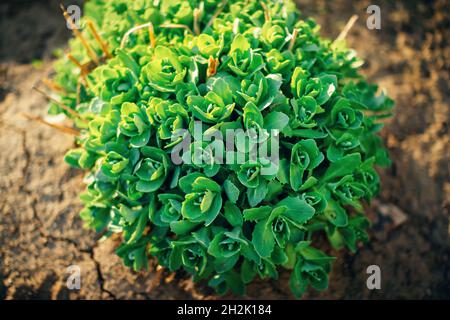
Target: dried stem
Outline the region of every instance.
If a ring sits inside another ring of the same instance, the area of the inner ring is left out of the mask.
[[[270,13],[268,8],[266,4],[264,2],[260,1],[260,4],[263,9],[266,22],[267,21],[271,21]]]
[[[239,25],[240,21],[239,18],[235,18],[234,22],[233,23],[233,34],[237,34],[239,31]]]
[[[62,4],[60,6],[63,12],[64,17],[71,27],[75,35],[81,42],[87,51],[88,54],[93,61],[98,65],[99,61],[97,54],[95,52],[88,43],[87,41],[82,34],[78,29],[78,28],[72,20]]]
[[[91,62],[85,63],[87,64],[82,64],[74,57],[73,57],[70,53],[66,55],[68,59],[74,63],[76,65],[77,65],[80,70],[80,76],[82,79],[84,84],[88,89],[88,85],[86,75],[88,75],[90,71],[91,67]]]
[[[201,33],[199,25],[199,23],[200,9],[196,8],[195,7],[193,14],[194,21],[193,24],[195,34],[198,35]]]
[[[75,129],[60,125],[51,123],[38,116],[35,116],[24,113],[22,113],[22,116],[29,120],[35,121],[45,125],[62,132],[68,134],[75,136],[79,136],[80,133],[81,132]]]
[[[47,78],[43,78],[42,80],[41,78],[42,83],[48,87],[50,89],[54,91],[60,92],[62,93],[66,93],[66,90],[56,83],[51,80]]]
[[[81,93],[81,88],[82,82],[81,84],[80,77],[77,82],[76,93],[76,103],[77,105],[80,103],[81,97],[80,99]]]
[[[216,58],[212,58],[214,57],[210,56],[208,62],[207,74],[207,78],[208,78],[216,74],[217,72],[217,67],[218,69],[219,60]]]
[[[148,27],[150,43],[151,48],[155,48],[156,46],[156,42],[154,29],[153,24],[150,24]]]
[[[292,36],[290,40],[289,46],[288,48],[289,52],[290,50],[291,52],[294,47],[298,34],[298,30],[296,27],[293,31]]]
[[[88,75],[91,71],[95,69],[97,65],[93,62],[91,61],[89,61],[83,64],[82,65],[83,70],[85,70],[85,74],[83,75]]]
[[[87,21],[87,24],[92,34],[98,43],[99,43],[102,50],[107,58],[112,58],[112,56],[110,52],[106,43],[102,40],[97,31],[95,28],[94,23],[93,25],[92,21]]]
[[[150,34],[150,39],[151,43],[154,42],[155,42],[154,35],[154,28],[152,23],[151,22],[136,26],[128,30],[124,35],[121,42],[120,47],[121,48],[123,48],[128,40],[129,36],[134,32],[141,29],[149,27],[149,33],[151,29],[152,30],[153,36],[153,40],[152,42],[152,37]]]
[[[228,2],[228,0],[223,0],[220,6],[211,18],[210,20],[206,25],[204,29],[206,29],[211,26],[214,20],[218,17],[225,7]]]
[[[357,21],[358,17],[357,15],[353,15],[348,21],[344,28],[335,40],[334,40],[333,44],[339,41],[344,39],[350,30],[353,26],[356,21]]]
[[[152,290],[158,287],[161,282],[162,279],[164,279],[164,275],[165,269],[163,268],[157,268],[161,266],[157,265],[156,270],[154,277],[150,282],[149,286],[147,290],[151,291]]]
[[[53,98],[45,92],[42,90],[34,86],[33,85],[33,90],[37,91],[39,93],[49,100],[56,104],[64,110],[66,111],[74,117],[75,117],[84,121],[85,121],[81,116],[81,115],[76,112],[76,111],[60,102]]]
[[[167,24],[159,26],[162,28],[173,28],[171,29],[181,28],[186,30],[192,34],[194,34],[192,30],[186,25],[180,24]]]
[[[80,69],[81,73],[81,74],[85,75],[89,73],[88,72],[83,64],[78,61],[72,54],[69,53],[66,55],[68,59],[72,62]]]

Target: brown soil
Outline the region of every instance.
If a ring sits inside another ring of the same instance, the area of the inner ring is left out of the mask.
[[[366,62],[365,71],[370,80],[379,83],[396,101],[395,116],[382,131],[393,162],[392,168],[381,171],[383,192],[368,210],[374,225],[371,236],[372,240],[357,253],[332,252],[339,256],[332,273],[329,290],[321,293],[310,291],[305,298],[355,299],[432,298],[450,298],[450,265],[448,208],[450,196],[448,145],[449,83],[449,65],[450,59],[448,5],[446,1],[381,1],[382,30],[368,30],[365,25],[366,9],[370,1],[301,1],[299,7],[322,24],[324,35],[334,39],[353,13],[361,17],[347,37],[349,43]],[[69,35],[58,8],[58,1],[3,1],[0,7],[1,50],[0,57],[0,299],[182,299],[218,299],[205,285],[195,285],[183,274],[170,274],[163,270],[135,274],[124,267],[114,253],[115,239],[96,242],[94,233],[84,229],[78,215],[81,205],[76,195],[83,189],[82,172],[69,168],[62,160],[65,151],[73,146],[73,138],[23,118],[22,113],[45,116],[46,104],[43,98],[29,89],[51,71],[51,51],[62,45]],[[288,287],[288,273],[282,273],[278,281],[260,281],[250,286],[246,298],[253,299],[262,298],[285,299],[293,298]],[[382,290],[369,291],[366,286],[366,267],[373,264],[380,265],[382,273]],[[67,267],[73,263],[81,267],[81,290],[70,291],[66,288]],[[45,61],[40,68],[33,67],[31,61],[37,58]],[[397,224],[395,218],[406,214],[406,221]]]

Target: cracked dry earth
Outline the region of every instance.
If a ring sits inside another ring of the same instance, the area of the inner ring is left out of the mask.
[[[71,169],[62,161],[65,151],[73,145],[73,137],[64,134],[36,123],[30,123],[21,113],[45,115],[46,101],[30,89],[35,84],[48,72],[47,66],[42,70],[36,70],[29,64],[8,67],[8,84],[19,90],[8,93],[1,105],[0,140],[1,152],[0,175],[0,202],[1,284],[1,296],[8,298],[53,299],[76,298],[99,299],[140,297],[144,298],[153,297],[182,298],[181,294],[173,294],[155,291],[151,295],[146,291],[153,286],[157,275],[152,273],[134,274],[124,267],[114,253],[114,240],[97,243],[95,234],[83,228],[78,213],[81,207],[78,197],[83,188],[82,178],[83,172]],[[67,269],[71,265],[78,265],[81,270],[81,290],[70,292],[66,287]]]
[[[360,18],[348,36],[349,43],[367,63],[364,70],[369,78],[384,87],[397,102],[395,119],[389,121],[382,133],[393,161],[393,167],[381,171],[383,192],[367,211],[374,224],[371,234],[371,242],[355,253],[328,251],[338,257],[331,276],[329,290],[321,293],[309,291],[305,298],[357,299],[430,298],[450,298],[448,216],[450,194],[448,153],[449,73],[448,19],[444,14],[446,1],[418,2],[380,2],[383,16],[381,32],[365,29],[365,11],[370,1],[301,1],[298,5],[305,13],[314,17],[322,24],[324,35],[334,39],[352,14],[359,14]],[[63,161],[64,152],[74,146],[73,137],[24,118],[22,113],[46,117],[46,100],[30,89],[42,78],[51,74],[51,50],[63,45],[68,36],[58,10],[58,1],[7,1],[0,6],[2,34],[0,64],[0,299],[218,299],[204,284],[195,285],[184,273],[171,274],[153,267],[147,272],[135,273],[124,267],[114,253],[117,239],[97,242],[98,236],[91,231],[83,229],[78,213],[81,207],[78,195],[83,189],[83,172],[69,168]],[[257,281],[248,288],[247,298],[291,299],[288,283],[288,273],[282,272],[278,281]],[[382,290],[370,292],[366,287],[366,267],[372,264],[380,265],[382,272]],[[81,270],[81,290],[68,290],[66,286],[69,265],[78,265]],[[37,69],[30,62],[36,58],[43,59],[43,65]]]

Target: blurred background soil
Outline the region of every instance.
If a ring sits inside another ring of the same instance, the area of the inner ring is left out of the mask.
[[[334,39],[354,13],[360,17],[347,37],[349,43],[366,62],[364,72],[370,80],[382,86],[396,102],[395,117],[388,122],[382,133],[393,162],[392,167],[381,171],[383,193],[367,210],[374,224],[370,242],[355,254],[329,251],[338,256],[331,275],[329,290],[320,293],[311,291],[304,298],[339,299],[450,298],[449,203],[450,198],[449,167],[449,65],[450,61],[448,1],[379,1],[382,19],[381,30],[366,29],[367,8],[372,1],[313,1],[299,0],[298,5],[304,14],[316,18],[322,26],[322,35]],[[41,78],[51,74],[52,51],[62,47],[70,35],[58,7],[60,1],[7,1],[0,3],[0,180],[0,299],[218,299],[204,284],[195,284],[183,273],[171,274],[164,270],[135,273],[124,267],[114,253],[115,239],[97,242],[95,233],[83,228],[78,213],[81,207],[77,196],[83,188],[81,171],[70,169],[63,161],[63,154],[73,145],[73,137],[25,119],[22,113],[46,117],[46,100],[31,89]],[[259,281],[248,287],[246,299],[291,299],[287,273],[283,271],[277,281]],[[366,286],[366,267],[379,264],[382,274],[382,289],[370,291]],[[67,267],[74,264],[81,267],[81,289],[72,291],[66,288]]]

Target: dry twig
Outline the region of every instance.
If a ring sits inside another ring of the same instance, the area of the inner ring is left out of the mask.
[[[23,113],[22,112],[22,116],[29,120],[35,121],[57,130],[64,133],[76,136],[79,136],[80,132],[78,130],[64,126],[52,123],[49,122],[38,116],[34,116],[29,114]]]
[[[152,23],[150,22],[144,24],[136,26],[128,30],[124,35],[121,42],[120,47],[120,48],[124,48],[125,45],[128,40],[129,36],[136,31],[137,31],[144,28],[148,28],[150,34],[150,38],[151,46],[154,47],[156,43],[154,33],[154,27]]]
[[[76,112],[76,111],[60,102],[55,99],[42,90],[34,86],[33,85],[32,89],[39,93],[49,100],[56,104],[64,110],[74,117],[82,120],[85,121],[81,116],[81,115]]]
[[[91,59],[97,64],[99,64],[99,59],[97,55],[80,31],[79,32],[78,28],[72,20],[62,4],[60,6],[63,12],[63,14],[67,22],[71,27],[71,28],[75,35],[80,41],[87,51],[88,54]]]
[[[93,25],[92,21],[87,21],[87,24],[92,34],[98,43],[99,43],[102,50],[107,58],[112,58],[112,56],[109,50],[107,45],[101,38],[96,30],[94,24]]]
[[[357,21],[358,17],[357,15],[353,15],[348,21],[344,28],[335,40],[334,40],[333,44],[339,41],[344,39],[350,30],[353,26],[356,21]]]

